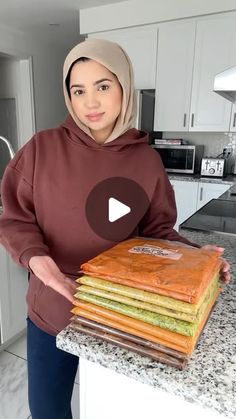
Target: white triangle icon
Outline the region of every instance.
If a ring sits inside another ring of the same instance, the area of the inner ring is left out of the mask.
[[[109,198],[108,216],[110,222],[113,222],[121,218],[127,214],[131,212],[131,208],[114,198]]]

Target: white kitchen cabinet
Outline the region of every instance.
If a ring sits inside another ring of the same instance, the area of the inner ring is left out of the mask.
[[[231,109],[231,103],[215,93],[213,89],[214,78],[216,74],[231,66],[236,64],[236,18],[228,16],[202,20],[197,22],[195,53],[193,77],[190,117],[190,131],[229,131]]]
[[[236,64],[236,15],[232,15],[207,18],[160,25],[158,39],[157,75],[156,80],[156,100],[154,128],[158,131],[172,131],[176,132],[193,131],[207,131],[226,132],[230,129],[236,131],[236,122],[235,107],[231,117],[232,104],[212,91],[215,75],[229,67]]]
[[[197,208],[198,182],[194,182],[177,180],[170,180],[172,186],[174,190],[177,209],[177,219],[174,229],[178,230],[180,224],[196,212]]]
[[[155,118],[154,123],[154,130],[159,131],[189,131],[190,106],[194,52],[196,22],[192,21],[182,21],[177,23],[168,23],[160,26],[158,34],[158,48],[157,65],[156,88]]]
[[[234,104],[233,103],[232,108],[230,123],[230,130],[228,131],[235,132],[236,132],[236,105]],[[236,59],[235,61],[235,66],[236,64]]]
[[[230,184],[222,184],[206,182],[199,182],[198,186],[197,205],[196,204],[197,210],[208,203],[211,199],[215,199],[222,195],[225,192],[230,188]]]
[[[170,179],[171,184],[174,190],[177,209],[177,220],[174,228],[177,230],[179,229],[179,225],[192,215],[203,206],[207,204],[211,199],[215,199],[219,197],[230,188],[229,184],[205,182],[190,181],[174,180]]]
[[[26,270],[14,263],[4,248],[0,244],[0,264],[1,268],[0,277],[0,324],[1,336],[0,345],[7,342],[23,330],[26,326],[26,294],[28,283],[28,274]]]
[[[122,29],[113,31],[109,31],[90,34],[88,38],[93,38],[106,39],[118,43],[128,54],[132,62],[134,70],[134,80],[136,89],[155,89],[156,71],[157,38],[157,28],[152,26],[151,27],[128,29]]]
[[[89,361],[80,357],[80,419],[141,419],[145,418],[152,419],[171,419],[174,417],[177,419],[196,419],[200,418],[205,419],[224,419],[225,415],[221,415],[211,409],[187,400],[183,396],[181,397],[158,387],[151,386],[119,373],[111,369]]]

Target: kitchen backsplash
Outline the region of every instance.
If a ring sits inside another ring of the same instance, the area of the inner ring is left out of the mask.
[[[225,147],[229,144],[230,140],[227,133],[223,133],[211,132],[208,133],[204,132],[163,132],[163,138],[182,138],[188,140],[190,144],[200,145],[204,144],[204,156],[210,156],[215,157],[221,153],[222,153],[224,147]]]

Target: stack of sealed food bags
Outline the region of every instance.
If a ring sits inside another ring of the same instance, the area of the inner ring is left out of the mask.
[[[181,243],[155,239],[148,239],[140,237],[124,241],[80,266],[84,275],[77,279],[78,285],[75,306],[72,310],[74,327],[84,333],[104,340],[167,364],[182,369],[186,366],[220,292],[219,283],[219,272],[222,263],[218,252],[188,246]]]

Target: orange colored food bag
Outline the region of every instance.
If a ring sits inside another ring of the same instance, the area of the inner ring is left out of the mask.
[[[120,243],[87,262],[81,265],[82,271],[86,274],[121,284],[154,292],[184,301],[192,303],[197,303],[215,273],[219,271],[222,263],[219,257],[219,252],[198,248],[194,248],[185,246],[181,243],[155,239],[135,238]]]

